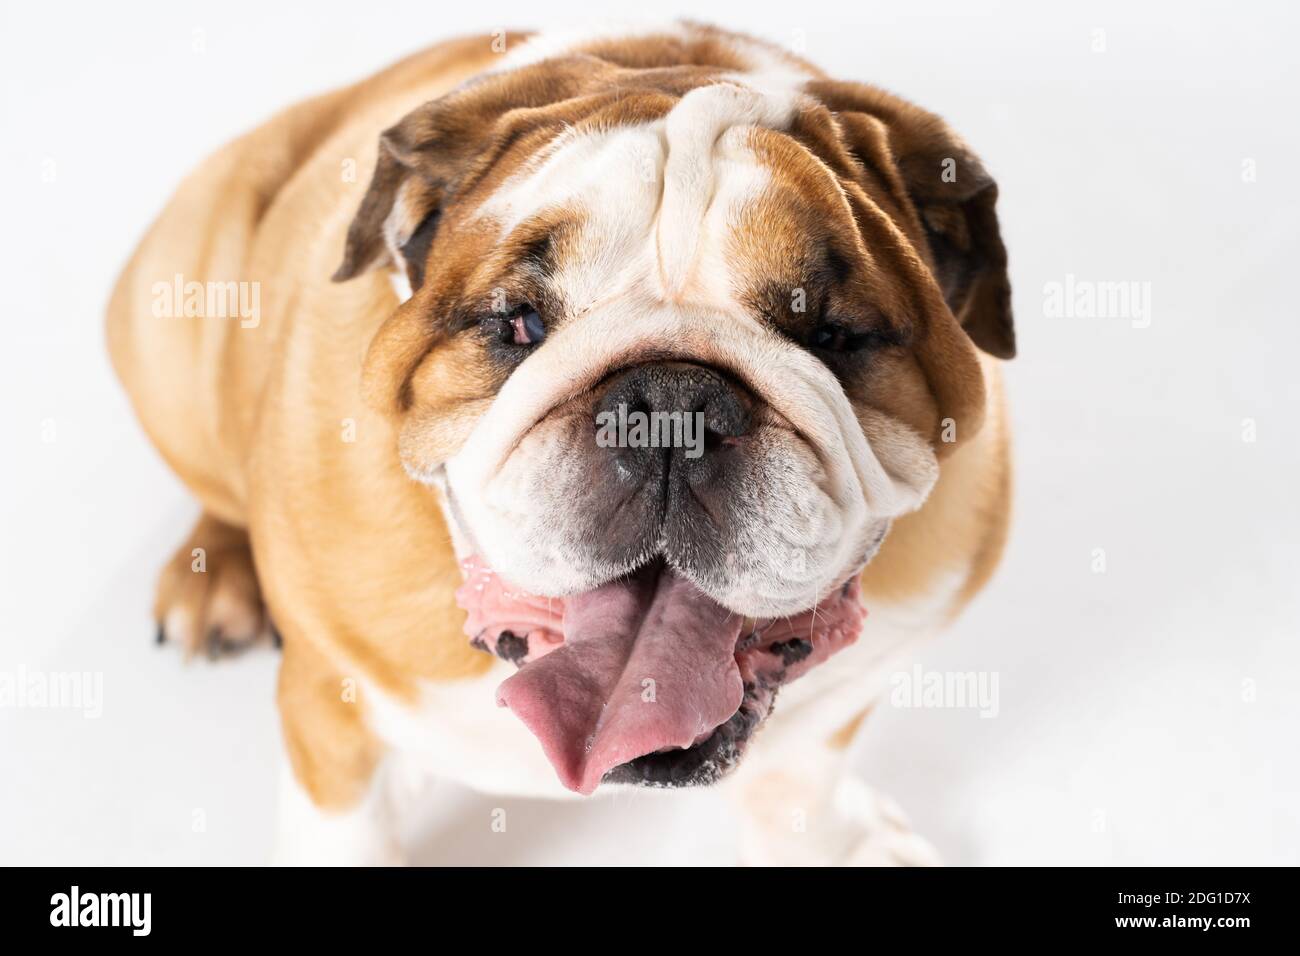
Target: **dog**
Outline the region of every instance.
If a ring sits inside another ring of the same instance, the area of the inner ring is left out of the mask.
[[[352,86],[297,104],[217,152],[185,180],[130,259],[109,301],[110,357],[148,436],[203,507],[198,523],[160,577],[156,607],[160,641],[217,656],[273,635],[283,644],[277,696],[287,756],[274,857],[278,862],[399,863],[397,779],[414,767],[490,793],[555,797],[629,786],[717,785],[740,815],[738,860],[756,864],[930,864],[936,855],[892,803],[843,770],[845,750],[900,660],[954,617],[993,574],[1008,530],[1011,472],[1000,365],[1015,354],[1007,260],[996,213],[997,185],[972,151],[941,119],[875,87],[835,79],[771,43],[698,23],[659,28],[471,37],[438,44]],[[611,431],[601,426],[637,416],[681,429]],[[218,307],[236,285],[256,309]]]

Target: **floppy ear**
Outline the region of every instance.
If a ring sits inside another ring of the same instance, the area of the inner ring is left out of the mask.
[[[381,135],[375,171],[359,210],[348,231],[344,260],[332,278],[342,282],[377,266],[393,264],[404,268],[414,290],[422,283],[428,254],[436,233],[441,210],[458,192],[467,189],[505,153],[531,134],[563,126],[547,109],[582,93],[616,70],[613,66],[580,53],[481,78],[419,107]]]
[[[921,219],[935,263],[935,273],[948,305],[974,343],[982,350],[1001,359],[1013,358],[1016,350],[1011,305],[1007,257],[995,208],[999,188],[979,160],[962,141],[944,127],[939,142],[931,142],[899,158],[900,171]]]
[[[421,126],[427,128],[437,101],[416,110],[381,136],[375,171],[360,207],[349,228],[342,263],[332,277],[335,282],[345,281],[373,268],[394,265],[403,268],[413,289],[421,285],[427,256],[437,227],[439,210],[447,187],[455,150],[435,139],[422,144],[414,137]]]
[[[845,114],[840,126],[851,148],[869,169],[879,156],[871,135],[883,125],[888,147],[904,188],[918,216],[932,255],[934,274],[949,307],[975,345],[1002,360],[1014,357],[1016,349],[1006,252],[996,212],[997,186],[976,155],[941,119],[887,93],[857,84],[815,80],[807,88],[832,111]],[[862,113],[879,122],[844,122]]]

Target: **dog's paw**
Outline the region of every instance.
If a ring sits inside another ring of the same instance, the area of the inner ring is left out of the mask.
[[[744,796],[740,854],[742,864],[768,866],[940,866],[939,855],[928,842],[913,832],[899,807],[855,777],[845,777],[828,789],[808,787],[809,779],[802,773],[768,773]]]
[[[941,862],[938,852],[929,842],[914,832],[906,816],[894,801],[877,792],[855,777],[845,777],[836,787],[833,800],[837,812],[850,828],[858,831],[858,838],[847,847],[847,852],[835,863],[845,866],[940,866]]]
[[[161,571],[155,604],[158,643],[177,644],[188,657],[201,652],[211,659],[240,652],[261,639],[276,639],[264,604],[253,561],[247,532],[203,514],[188,539]]]

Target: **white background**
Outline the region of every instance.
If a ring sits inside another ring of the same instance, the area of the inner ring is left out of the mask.
[[[1001,712],[880,709],[859,741],[857,764],[954,863],[1294,863],[1300,861],[1296,762],[1300,682],[1297,570],[1298,404],[1297,34],[1295,4],[1089,4],[1069,14],[1053,3],[791,3],[768,7],[748,2],[689,7],[692,15],[789,43],[802,37],[807,55],[838,76],[879,83],[943,114],[970,140],[1002,184],[1001,217],[1012,264],[1021,354],[1008,371],[1018,467],[1015,530],[1000,575],[959,623],[920,657],[928,670],[997,672]],[[102,671],[104,715],[96,721],[73,711],[0,708],[0,862],[260,862],[269,846],[279,739],[271,697],[276,659],[269,650],[211,667],[153,648],[149,613],[156,570],[187,531],[197,509],[145,440],[109,370],[102,341],[102,310],[117,270],[182,175],[210,150],[294,100],[366,74],[439,37],[494,28],[580,24],[584,5],[551,3],[6,3],[0,33],[3,78],[0,365],[0,669]],[[445,787],[412,837],[421,860],[464,862],[728,862],[732,824],[710,794],[628,794],[564,805],[508,801],[510,832],[491,834],[488,811],[502,802]],[[1072,274],[1080,280],[1150,282],[1152,320],[1048,318],[1043,288]],[[671,15],[674,7],[600,2],[602,16]]]

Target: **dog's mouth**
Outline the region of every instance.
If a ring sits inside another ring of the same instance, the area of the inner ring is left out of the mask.
[[[737,765],[754,731],[770,713],[779,687],[801,676],[858,637],[864,618],[856,573],[800,615],[757,621],[729,612],[660,560],[590,591],[561,599],[542,598],[513,590],[479,559],[464,561],[465,580],[456,597],[468,614],[466,628],[473,644],[521,668],[498,687],[497,702],[517,715],[537,738],[565,788],[590,795],[602,782],[674,787],[713,783]]]

